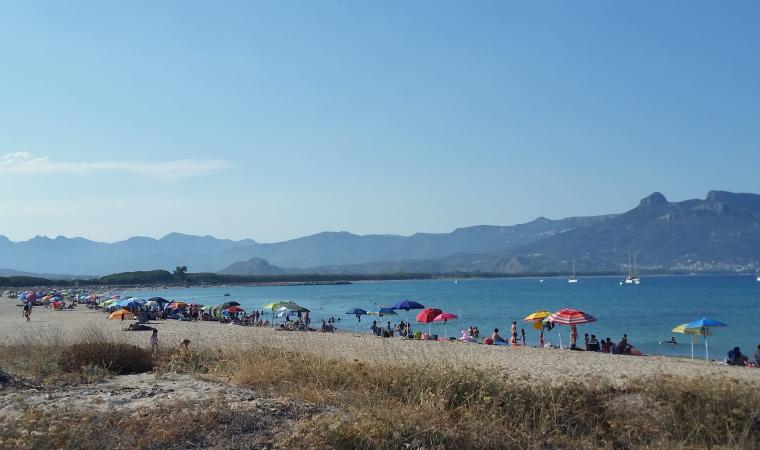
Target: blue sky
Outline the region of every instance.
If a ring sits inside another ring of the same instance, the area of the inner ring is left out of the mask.
[[[521,223],[542,215],[552,218],[624,211],[657,189],[673,201],[702,196],[713,189],[760,193],[760,2],[702,2],[314,1],[0,2],[0,209],[4,216],[0,233],[18,241],[38,234],[80,236],[112,242],[133,235],[160,236],[172,231],[272,242],[327,230],[375,233],[445,232],[464,225]]]

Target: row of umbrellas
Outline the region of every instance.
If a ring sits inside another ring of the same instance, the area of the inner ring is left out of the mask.
[[[549,322],[557,324],[570,325],[577,325],[596,321],[596,318],[582,311],[567,308],[559,311],[553,314],[547,311],[541,311],[535,312],[523,319],[527,322],[533,322],[535,328],[541,329],[544,323]],[[727,324],[704,317],[703,318],[690,322],[678,325],[672,329],[673,332],[691,335],[692,336],[704,336],[705,346],[705,361],[709,360],[709,353],[708,336],[711,335],[710,328],[723,327]],[[694,339],[691,340],[691,358],[694,359]]]
[[[415,317],[418,323],[425,323],[430,324],[434,322],[444,322],[444,333],[447,337],[446,323],[450,320],[456,319],[459,317],[452,313],[445,312],[437,308],[427,308],[423,305],[417,302],[409,300],[404,300],[390,307],[381,307],[367,311],[361,308],[352,308],[344,314],[355,315],[358,319],[362,315],[375,315],[379,316],[390,315],[397,315],[396,310],[402,310],[407,311],[420,309],[421,310]],[[357,331],[358,329],[358,320],[357,322]]]

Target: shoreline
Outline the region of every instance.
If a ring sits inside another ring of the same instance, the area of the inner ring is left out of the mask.
[[[750,383],[760,387],[760,373],[756,369],[728,366],[721,363],[666,356],[640,356],[618,355],[560,349],[544,349],[533,347],[505,347],[450,341],[443,342],[406,340],[398,337],[382,338],[370,334],[356,333],[349,329],[333,333],[290,331],[276,331],[268,327],[229,325],[216,322],[190,322],[167,320],[152,321],[150,325],[158,329],[161,347],[175,350],[184,339],[189,339],[196,351],[212,351],[223,348],[244,351],[249,346],[277,348],[284,351],[306,352],[321,358],[361,362],[378,366],[441,365],[463,368],[476,368],[526,381],[547,380],[553,383],[573,381],[605,380],[615,385],[625,385],[631,380],[639,380],[663,375],[690,378],[708,377],[716,379]],[[7,345],[50,339],[65,343],[76,341],[84,331],[107,339],[149,348],[150,332],[122,331],[127,322],[107,320],[104,313],[78,305],[75,310],[55,311],[41,307],[34,308],[30,323],[24,321],[14,299],[3,298],[0,302],[0,338]]]

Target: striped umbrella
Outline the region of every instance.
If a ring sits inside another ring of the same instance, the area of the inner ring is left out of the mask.
[[[563,309],[549,316],[548,321],[556,324],[569,325],[574,325],[595,322],[596,318],[582,311],[568,308],[569,309]]]
[[[583,311],[567,308],[559,311],[549,316],[546,320],[554,324],[571,325],[575,325],[593,322],[597,319]],[[561,335],[558,333],[559,342],[561,348]]]

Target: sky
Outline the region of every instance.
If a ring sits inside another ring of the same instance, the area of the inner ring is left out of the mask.
[[[329,230],[368,234],[440,232],[477,224],[507,225],[542,217],[556,218],[627,211],[655,190],[674,201],[704,197],[710,189],[760,193],[760,2],[459,1],[128,1],[4,1],[0,4],[0,233],[14,240],[63,235],[113,242],[135,235],[158,237],[174,232],[273,242]]]

